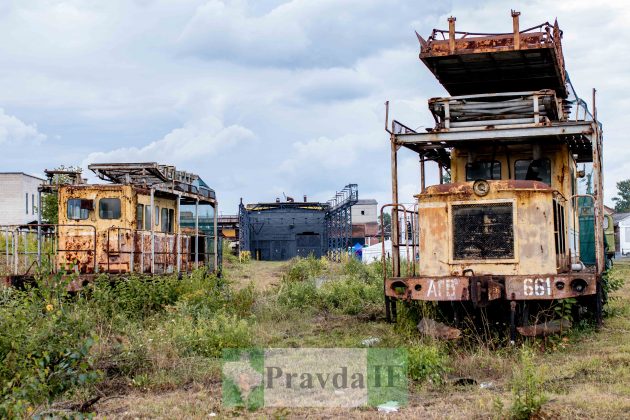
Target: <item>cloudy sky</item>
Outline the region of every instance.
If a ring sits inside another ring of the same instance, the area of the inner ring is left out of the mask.
[[[447,94],[417,58],[418,44],[413,30],[427,36],[434,27],[447,28],[446,17],[456,15],[458,30],[510,32],[510,7],[521,11],[522,29],[557,18],[565,34],[563,42],[567,70],[580,95],[590,100],[591,88],[598,88],[598,114],[604,125],[606,202],[615,194],[615,182],[630,177],[630,149],[624,126],[630,106],[630,52],[623,33],[630,18],[630,1],[546,1],[310,0],[0,0],[0,171],[22,171],[40,175],[44,168],[112,161],[157,161],[200,174],[217,191],[223,213],[234,212],[240,196],[247,202],[266,201],[285,194],[325,200],[348,182],[358,183],[360,197],[390,201],[389,139],[383,129],[385,99],[391,101],[392,115],[414,128],[432,125],[425,99]],[[417,157],[405,151],[400,155],[401,201],[409,201],[418,188]]]

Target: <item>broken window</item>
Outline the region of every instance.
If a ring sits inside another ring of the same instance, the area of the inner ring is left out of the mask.
[[[480,179],[489,180],[496,180],[501,179],[501,166],[500,162],[495,160],[496,161],[476,161],[471,163],[467,163],[466,168],[466,181],[475,181]]]
[[[104,198],[99,200],[99,218],[104,219],[120,219],[121,215],[121,204],[120,199],[116,198]]]
[[[89,215],[89,211],[93,210],[93,204],[92,200],[89,200],[72,198],[67,200],[67,215],[68,219],[73,220],[84,220],[88,219]]]
[[[543,158],[541,159],[528,159],[516,160],[514,165],[515,173],[515,180],[529,180],[545,182],[550,185],[551,183],[551,166],[549,158]]]

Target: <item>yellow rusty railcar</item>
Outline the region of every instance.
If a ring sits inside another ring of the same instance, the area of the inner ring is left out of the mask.
[[[600,323],[603,303],[602,275],[606,267],[603,232],[602,155],[602,131],[595,112],[589,112],[584,101],[577,97],[565,73],[558,25],[544,24],[520,33],[518,29],[518,13],[513,13],[515,33],[458,36],[451,18],[449,31],[434,30],[428,41],[419,36],[421,47],[420,57],[450,93],[457,96],[429,99],[429,108],[435,121],[434,127],[418,132],[396,121],[388,129],[391,143],[393,203],[383,207],[392,207],[392,275],[385,274],[386,311],[389,319],[395,318],[396,302],[402,300],[433,301],[459,322],[462,314],[491,307],[500,315],[509,314],[512,335],[519,329],[524,335],[541,332],[528,325],[531,311],[550,307],[559,299],[576,298],[579,306],[590,308]],[[413,208],[401,205],[398,196],[398,151],[402,147],[418,153],[420,160],[420,190]],[[425,165],[428,161],[439,168],[439,185],[425,186]],[[593,173],[588,191],[580,192],[579,181],[585,174],[585,165]],[[401,259],[406,260],[406,272],[401,269]]]
[[[78,274],[77,287],[99,273],[120,274],[132,273],[157,274],[188,272],[204,265],[208,270],[217,272],[221,269],[216,225],[217,203],[215,193],[196,175],[178,171],[173,167],[151,163],[132,164],[93,164],[88,167],[109,184],[86,184],[78,172],[48,171],[49,181],[40,188],[42,193],[56,194],[58,205],[58,223],[54,225],[37,224],[26,227],[8,227],[4,230],[11,233],[12,243],[10,247],[15,255],[7,259],[13,281],[32,274],[29,269],[45,260],[51,259],[53,270]],[[29,242],[28,235],[32,236],[30,242],[37,243],[37,252],[27,252],[23,245]],[[191,215],[192,219],[183,217],[184,213]]]

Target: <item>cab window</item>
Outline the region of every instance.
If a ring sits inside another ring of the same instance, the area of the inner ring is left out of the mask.
[[[173,209],[169,209],[168,214],[168,221],[169,219],[168,227],[168,231],[169,233],[173,233],[174,231],[174,211]]]
[[[104,198],[99,200],[99,218],[104,219],[120,219],[121,215],[121,204],[120,199],[116,198]]]
[[[547,157],[542,159],[530,160],[526,159],[520,160],[516,160],[514,164],[515,180],[526,180],[541,181],[551,185],[551,166],[550,161]]]
[[[137,205],[136,214],[136,225],[139,230],[143,228],[144,222],[144,205],[140,204]]]
[[[75,220],[84,220],[88,219],[90,210],[93,210],[93,204],[92,200],[89,200],[72,198],[67,200],[67,215],[68,219]]]
[[[466,168],[466,181],[473,181],[481,179],[489,180],[496,180],[501,179],[501,166],[500,162],[496,161],[475,161],[477,162],[467,163]]]
[[[168,227],[169,223],[168,210],[167,208],[162,208],[161,211],[161,231],[164,232],[169,232],[169,228]]]
[[[144,230],[151,230],[151,207],[150,205],[146,205],[145,208],[145,215],[144,226]]]

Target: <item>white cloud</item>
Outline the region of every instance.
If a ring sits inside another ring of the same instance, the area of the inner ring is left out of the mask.
[[[11,143],[6,147],[13,146],[18,146],[22,147],[25,143],[37,144],[45,140],[47,136],[39,132],[35,124],[28,124],[13,116],[6,114],[4,110],[0,107],[0,144],[4,144]]]
[[[440,6],[436,3],[426,3],[420,6],[415,1],[397,0],[385,3],[379,0],[292,0],[283,3],[263,14],[255,14],[251,5],[256,2],[209,0],[198,8],[179,38],[180,48],[183,52],[197,55],[209,59],[222,59],[257,65],[299,67],[325,67],[350,65],[359,58],[371,55],[376,51],[399,46],[407,36],[413,34],[414,16],[424,16],[435,13]]]
[[[211,165],[211,159],[216,159],[221,152],[226,152],[243,142],[252,140],[256,137],[251,131],[235,124],[224,128],[219,120],[213,117],[207,117],[202,119],[186,123],[183,127],[175,129],[161,139],[150,143],[142,147],[124,147],[109,151],[91,153],[84,161],[82,166],[86,167],[89,163],[132,162],[156,161],[160,163],[198,166],[201,161]]]
[[[446,16],[456,15],[458,30],[510,32],[509,7],[521,10],[522,29],[557,17],[564,32],[564,54],[571,77],[580,94],[589,99],[592,85],[598,88],[599,115],[604,124],[606,198],[614,197],[615,183],[630,174],[630,149],[626,147],[625,111],[630,97],[630,58],[619,30],[630,17],[630,3],[612,0],[603,5],[587,0],[517,1],[508,7],[501,0],[435,2],[407,0],[385,2],[378,0],[125,0],[93,1],[7,0],[0,2],[0,105],[9,115],[2,113],[0,166],[35,173],[45,168],[108,160],[155,160],[198,173],[218,192],[224,211],[235,210],[241,195],[248,201],[268,200],[283,192],[297,197],[304,193],[323,200],[347,182],[358,182],[361,197],[390,201],[389,142],[383,127],[385,99],[391,101],[391,116],[414,128],[433,125],[425,99],[446,93],[418,58],[418,45],[413,29],[427,37],[433,27],[447,28]],[[417,157],[404,150],[399,161],[401,200],[409,201],[418,188]],[[39,146],[25,157],[20,144],[39,140]],[[45,143],[38,127],[51,136]],[[20,116],[17,125],[10,115]]]

